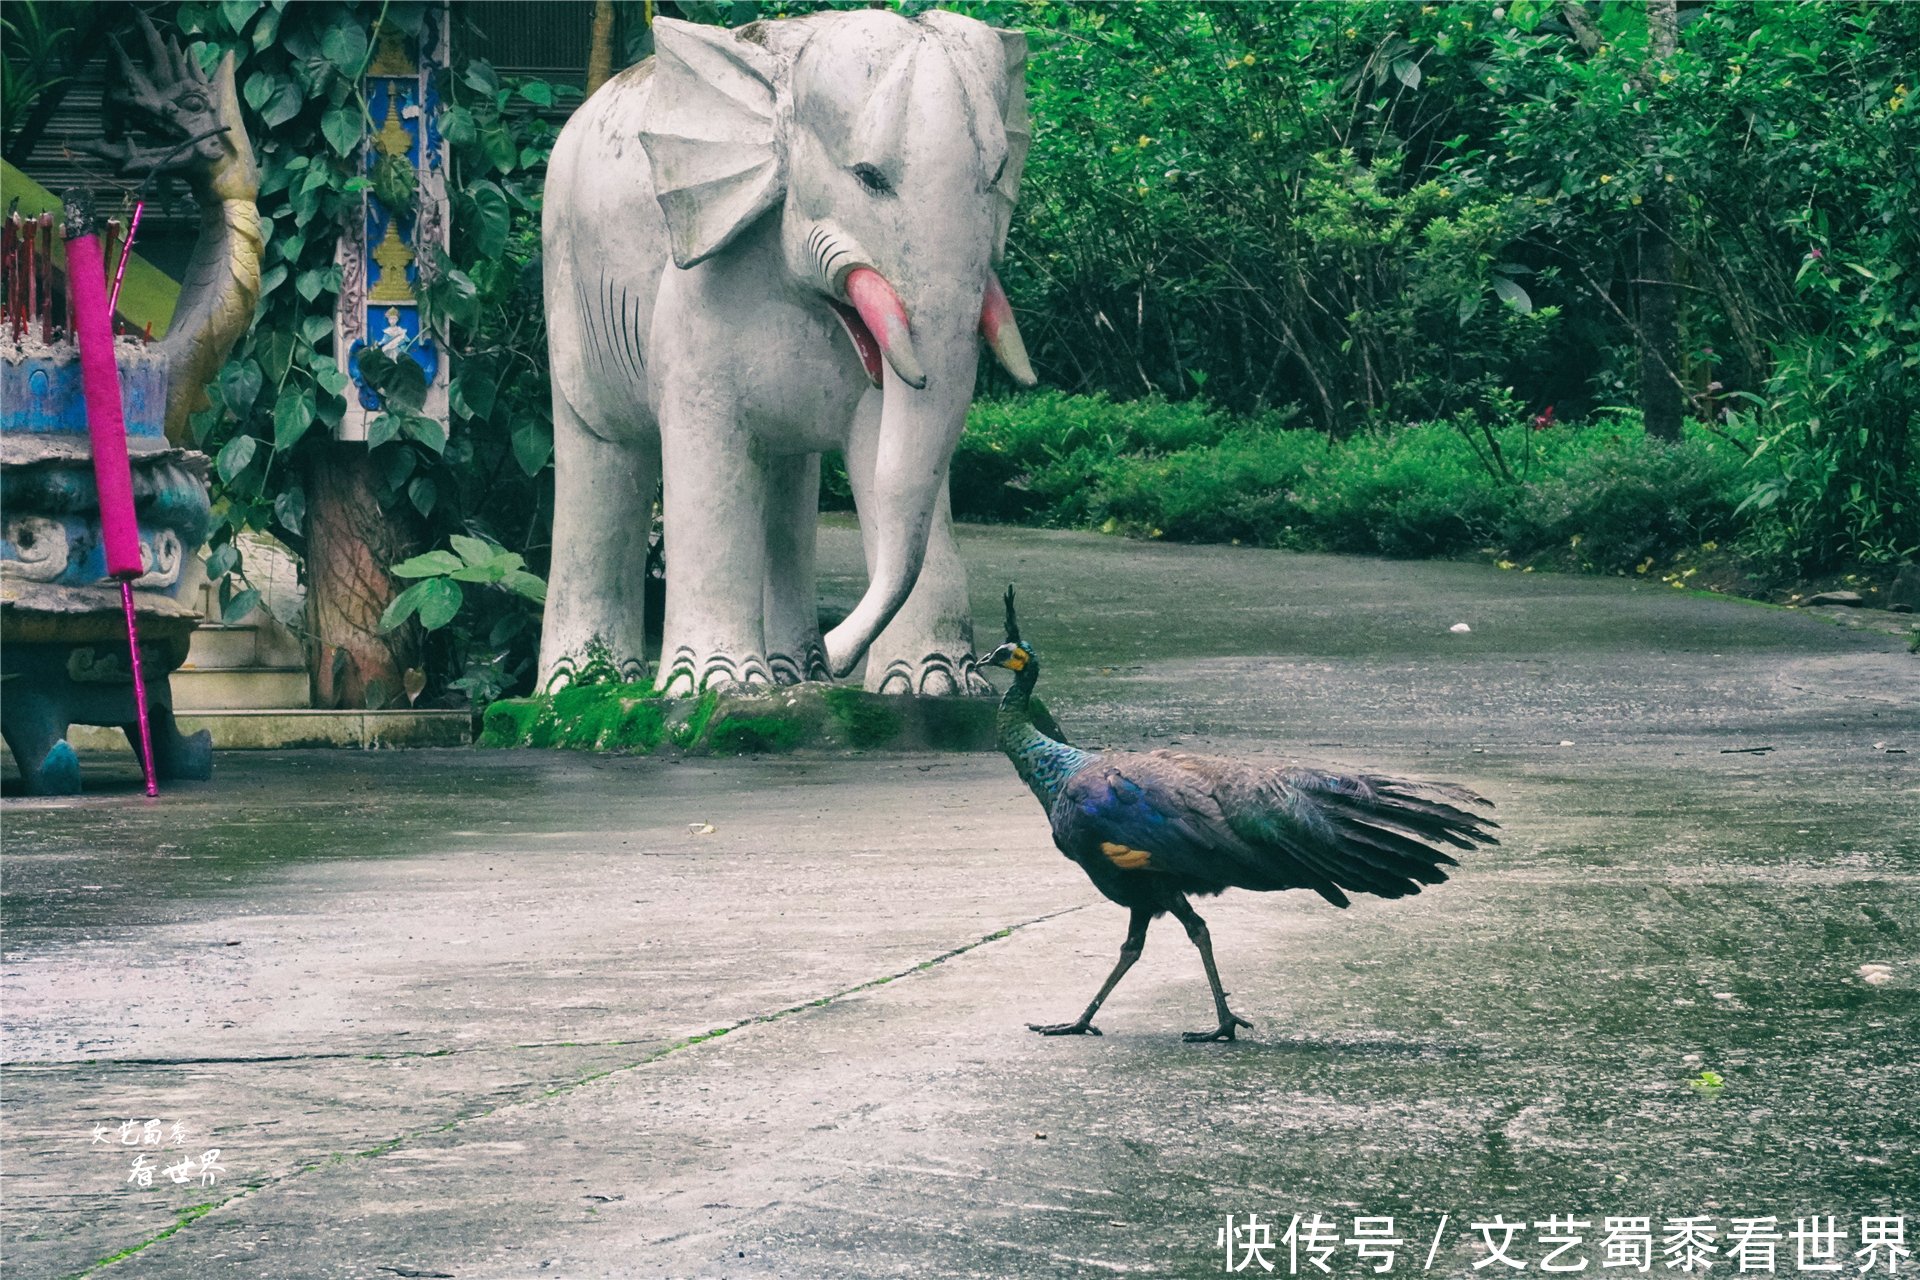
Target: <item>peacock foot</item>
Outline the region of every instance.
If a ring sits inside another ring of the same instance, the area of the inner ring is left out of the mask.
[[[1046,1036],[1079,1035],[1102,1036],[1102,1032],[1085,1019],[1073,1023],[1063,1024],[1028,1024],[1028,1029]]]
[[[1236,1027],[1245,1027],[1251,1030],[1255,1024],[1229,1012],[1218,1027],[1210,1032],[1187,1032],[1182,1035],[1183,1042],[1194,1043],[1235,1040]]]

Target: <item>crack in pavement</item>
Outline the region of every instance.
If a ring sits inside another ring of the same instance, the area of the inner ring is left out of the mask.
[[[567,1093],[601,1079],[656,1063],[677,1052],[719,1038],[743,1027],[771,1023],[918,974],[1009,936],[1018,930],[1085,909],[1086,903],[1024,920],[942,953],[903,970],[861,982],[818,998],[766,1013],[750,1015],[725,1026],[679,1040],[632,1063],[596,1071],[540,1093],[539,1097],[548,1098]],[[72,1273],[66,1280],[79,1280],[170,1237],[210,1213],[322,1168],[385,1154],[417,1138],[441,1133],[525,1104],[514,1100],[465,1115],[457,1115],[446,1123],[407,1132],[364,1150],[332,1154],[269,1182],[251,1185],[217,1203],[195,1206],[183,1212],[179,1220],[146,1239]],[[317,1060],[325,1058],[438,1057],[461,1053],[500,1052],[478,1048],[388,1055],[300,1055],[278,1058],[107,1060],[148,1065],[180,1065]],[[614,1047],[635,1042],[621,1041],[602,1046],[594,1041],[579,1047]],[[30,1065],[49,1066],[62,1064],[41,1062]]]

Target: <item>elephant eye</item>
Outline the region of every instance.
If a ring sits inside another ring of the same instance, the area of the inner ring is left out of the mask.
[[[867,163],[861,163],[853,167],[852,172],[869,190],[877,194],[890,194],[894,191],[884,174],[874,165]]]

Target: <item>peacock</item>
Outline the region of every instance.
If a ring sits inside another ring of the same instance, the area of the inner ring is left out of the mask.
[[[1447,880],[1439,865],[1459,865],[1431,842],[1462,849],[1499,843],[1489,832],[1499,824],[1459,806],[1492,807],[1490,802],[1460,786],[1260,764],[1161,750],[1146,753],[1085,751],[1049,737],[1036,727],[1030,701],[1040,672],[1039,654],[1019,637],[1011,585],[1005,597],[1007,641],[981,661],[1015,673],[997,713],[997,741],[1049,815],[1057,847],[1085,870],[1101,894],[1132,912],[1117,964],[1076,1022],[1028,1025],[1042,1035],[1100,1035],[1093,1016],[1142,953],[1150,922],[1172,912],[1198,950],[1211,988],[1219,1025],[1183,1036],[1187,1042],[1234,1040],[1236,1028],[1254,1025],[1229,1009],[1213,955],[1208,927],[1188,901],[1190,895],[1217,895],[1230,886],[1258,891],[1312,889],[1337,908],[1349,906],[1348,891],[1398,899]]]

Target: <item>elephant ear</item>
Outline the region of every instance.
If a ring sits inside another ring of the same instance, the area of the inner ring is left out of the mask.
[[[638,137],[651,162],[658,199],[669,228],[674,263],[687,269],[719,252],[752,223],[782,200],[786,187],[783,158],[776,139],[775,63],[767,53],[724,29],[658,17],[653,25],[656,53],[649,114]]]
[[[1005,164],[994,190],[997,215],[994,256],[996,262],[1001,258],[1032,137],[1025,92],[1025,69],[1027,61],[1027,41],[1024,33],[997,28],[1006,60],[1007,104],[1004,116],[1007,151]]]

